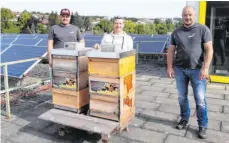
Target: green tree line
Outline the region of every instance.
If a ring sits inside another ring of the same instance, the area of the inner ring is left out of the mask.
[[[165,34],[169,32],[172,32],[175,28],[179,27],[182,23],[180,22],[173,24],[172,19],[168,19],[164,22],[163,22],[159,19],[155,19],[154,23],[138,24],[137,23],[132,21],[133,20],[125,20],[125,24],[124,29],[127,33],[134,34]],[[112,20],[104,20],[100,21],[93,29],[93,33],[96,34],[101,34],[105,32],[111,32],[113,28],[113,25]]]
[[[52,25],[59,24],[60,22],[58,13],[53,11],[51,13],[29,12],[25,10],[21,13],[19,17],[17,18],[11,10],[7,8],[1,8],[1,33],[25,33],[29,34],[36,33],[44,34],[48,33],[49,30]],[[137,24],[137,19],[135,18],[125,18],[125,25],[124,30],[129,33],[134,34],[164,34],[172,31],[181,24],[180,22],[175,24],[173,24],[171,19],[167,19],[164,23],[159,19],[155,19],[154,23],[141,24]],[[112,29],[113,22],[112,24],[112,20],[113,19],[109,20],[102,19],[104,17],[98,16],[82,16],[77,13],[79,12],[76,12],[71,14],[71,24],[75,25],[81,29],[81,31],[93,31],[94,34],[101,34],[105,32],[111,32],[113,28]],[[48,15],[48,23],[42,24],[41,21],[45,19],[44,17],[45,14]],[[99,23],[93,26],[91,21],[98,21],[97,18],[101,19]],[[42,17],[38,19],[32,15],[35,14],[40,14],[44,16]]]

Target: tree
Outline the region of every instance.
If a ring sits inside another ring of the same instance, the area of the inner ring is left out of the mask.
[[[32,33],[31,29],[27,26],[25,28],[21,29],[21,33],[26,34],[32,34]]]
[[[76,13],[71,15],[71,19],[70,23],[73,25],[75,25],[80,28],[80,29],[84,27],[84,21],[82,17],[77,13],[79,12],[74,12]]]
[[[14,16],[13,12],[9,9],[5,8],[1,8],[1,32],[3,32],[7,29],[9,29],[13,27],[13,23],[10,21],[9,20],[13,18],[14,18]]]
[[[161,19],[157,18],[155,18],[154,23],[154,24],[158,24],[162,23]]]
[[[167,34],[168,30],[166,26],[166,24],[162,23],[158,24],[156,24],[156,30],[158,34]]]
[[[97,35],[98,34],[99,35],[105,32],[103,31],[98,25],[94,27],[93,30],[93,34]]]
[[[107,20],[103,20],[98,24],[101,29],[106,33],[107,33],[111,32],[113,28],[112,29],[112,25],[113,25],[111,21]]]
[[[150,34],[157,34],[156,29],[156,28],[155,24],[148,24],[148,25],[150,28]]]
[[[93,29],[93,33],[95,34],[110,33],[111,32],[113,28],[112,27],[112,22],[108,20],[101,20],[100,23],[97,24]]]
[[[178,21],[177,23],[176,21],[175,28],[177,28],[183,25],[182,21]]]
[[[136,34],[144,34],[145,30],[144,32],[144,24],[137,24],[135,31]]]
[[[53,10],[49,16],[49,20],[48,18],[49,21],[49,25],[52,26],[60,23],[59,17],[56,11],[54,14]]]
[[[18,23],[20,28],[23,29],[27,27],[27,23],[28,21],[31,17],[31,13],[27,12],[25,9],[21,14],[18,20]]]
[[[55,12],[55,25],[60,24],[60,21],[59,16],[57,12]]]
[[[168,32],[172,32],[173,31],[175,26],[171,23],[167,23],[169,24],[166,24],[166,26],[168,30]]]
[[[89,17],[85,17],[84,22],[84,27],[86,31],[90,30],[92,26],[90,21]]]
[[[37,26],[37,33],[42,34],[46,34],[50,31],[49,30],[48,26],[46,26],[42,24],[39,23]]]
[[[168,19],[167,18],[165,22],[167,23],[165,24],[173,24],[172,20],[173,19],[169,18]]]
[[[132,33],[130,34],[135,33],[136,23],[135,23],[130,20],[125,20],[125,24],[124,29],[127,33]]]

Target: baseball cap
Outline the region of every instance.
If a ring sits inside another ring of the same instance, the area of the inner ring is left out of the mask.
[[[60,15],[69,15],[70,17],[71,14],[69,9],[65,8],[66,9],[62,9],[60,13]]]

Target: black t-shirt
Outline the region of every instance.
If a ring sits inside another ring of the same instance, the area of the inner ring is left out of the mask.
[[[194,25],[188,28],[187,28],[183,26],[179,28],[178,28],[172,33],[171,38],[171,45],[174,45],[177,53],[176,52],[175,66],[188,69],[198,69],[202,67],[202,64],[204,60],[204,48],[203,44],[208,42],[213,40],[212,39],[212,38],[210,30],[207,26],[196,23]]]
[[[64,43],[67,42],[78,42],[83,39],[83,37],[79,29],[79,28],[74,25],[68,24],[70,25],[65,25],[60,24],[52,26],[49,32],[48,36],[48,40],[54,40],[54,47],[52,48],[64,48]]]

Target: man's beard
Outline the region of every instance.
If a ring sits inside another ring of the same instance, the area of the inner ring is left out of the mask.
[[[188,24],[184,23],[183,22],[184,26],[189,27],[192,25],[193,25],[194,22],[192,22]]]

